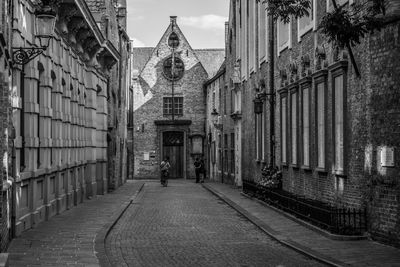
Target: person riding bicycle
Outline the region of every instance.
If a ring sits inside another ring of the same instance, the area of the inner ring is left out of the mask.
[[[161,172],[161,184],[165,186],[166,186],[167,182],[168,182],[169,174],[169,170],[171,166],[170,167],[169,158],[168,156],[161,162],[160,166]]]

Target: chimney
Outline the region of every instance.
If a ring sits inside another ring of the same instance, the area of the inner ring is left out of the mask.
[[[229,32],[229,22],[225,22],[225,44],[228,44]]]
[[[177,17],[178,16],[170,16],[170,21],[172,25],[176,25]]]
[[[225,55],[229,54],[228,53],[229,41],[230,43],[229,36],[229,22],[225,22]]]
[[[126,29],[127,19],[127,5],[126,0],[118,0],[117,3],[117,12],[118,20],[121,26],[125,29]]]

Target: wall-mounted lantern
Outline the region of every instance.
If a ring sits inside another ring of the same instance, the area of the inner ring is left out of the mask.
[[[35,13],[35,21],[34,19],[35,27],[35,37],[39,38],[40,47],[13,47],[13,58],[14,64],[22,65],[26,64],[39,55],[45,51],[49,45],[50,40],[53,36],[54,32],[57,15],[55,7],[57,1],[47,1],[47,3],[38,9]]]
[[[211,111],[212,121],[213,123],[215,128],[221,131],[222,131],[223,127],[223,124],[219,122],[220,117],[218,112],[217,112],[215,108],[214,108],[212,112]]]
[[[254,112],[255,114],[259,114],[263,113],[263,101],[261,97],[257,96],[253,101],[254,105]]]

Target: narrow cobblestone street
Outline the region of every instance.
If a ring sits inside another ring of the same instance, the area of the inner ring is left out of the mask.
[[[110,233],[106,241],[106,251],[112,266],[319,266],[320,264],[301,255],[281,245],[267,236],[255,226],[226,204],[199,185],[192,182],[177,180],[172,180],[167,188],[162,187],[156,182],[147,183],[138,197],[127,210]]]

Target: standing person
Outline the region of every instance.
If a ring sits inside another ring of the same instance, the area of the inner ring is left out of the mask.
[[[200,182],[203,183],[204,183],[205,177],[206,179],[206,170],[204,160],[202,157],[200,161],[201,163],[201,167],[202,165],[201,169],[202,177]]]
[[[198,157],[195,160],[194,164],[195,170],[196,179],[196,183],[199,183],[200,178],[200,174],[202,170],[202,166],[201,162]]]
[[[163,186],[167,186],[168,182],[169,174],[169,170],[171,166],[170,167],[169,158],[167,155],[163,161],[162,161],[160,165],[161,173],[161,183]]]

